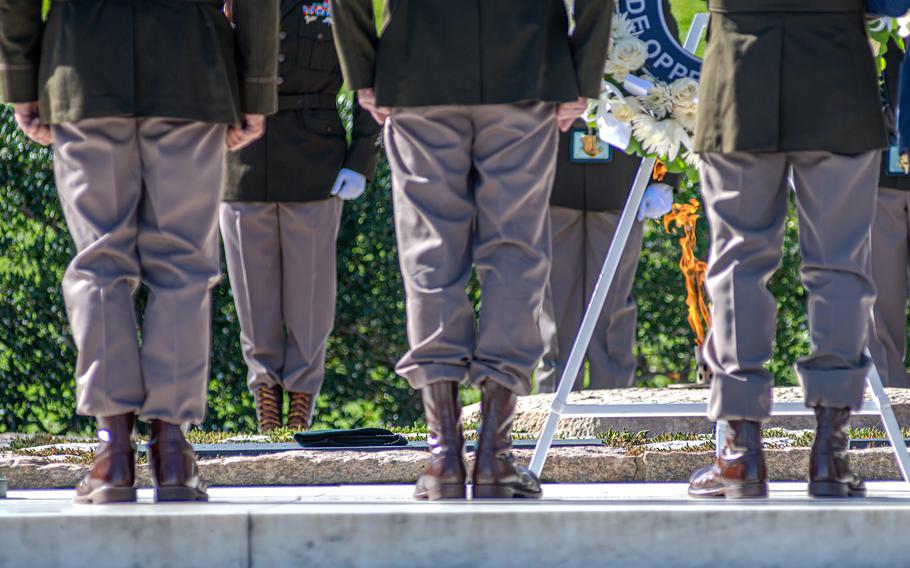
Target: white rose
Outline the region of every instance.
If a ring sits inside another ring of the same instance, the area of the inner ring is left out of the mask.
[[[670,92],[676,105],[694,105],[697,100],[699,92],[699,82],[691,78],[686,77],[674,81],[670,86]]]
[[[612,62],[616,65],[625,68],[630,72],[634,72],[643,67],[647,60],[647,47],[645,43],[639,39],[630,37],[615,42],[609,54],[608,62]]]
[[[625,97],[625,99],[621,101],[611,101],[610,106],[610,110],[616,119],[624,123],[631,123],[642,111],[641,106],[635,98],[631,97]]]
[[[608,58],[604,68],[604,73],[620,83],[624,81],[626,77],[630,72],[630,70],[624,66]]]

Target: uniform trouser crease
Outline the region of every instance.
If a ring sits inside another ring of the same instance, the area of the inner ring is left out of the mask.
[[[63,289],[76,347],[77,412],[100,417],[137,411],[144,419],[161,419],[173,423],[201,422],[205,415],[211,327],[211,289],[220,278],[217,226],[217,206],[222,185],[225,126],[162,118],[105,118],[53,125],[55,165],[58,192],[77,251],[64,276]],[[138,335],[133,294],[143,282],[150,292]]]
[[[431,107],[395,109],[386,129],[386,147],[393,173],[393,198],[400,263],[405,284],[409,347],[396,368],[417,389],[436,381],[469,381],[476,386],[489,378],[520,394],[527,394],[531,387],[530,375],[543,350],[538,323],[550,261],[548,202],[554,173],[557,136],[552,104],[524,103],[512,105],[489,105],[469,107]],[[478,319],[464,289],[473,267],[480,283],[482,300]]]
[[[287,391],[318,395],[325,376],[326,345],[334,324],[336,297],[336,244],[343,204],[339,198],[300,203],[226,202],[221,205],[220,221],[229,274],[241,329],[241,347],[248,370],[248,387],[253,391],[262,386],[280,385]]]
[[[744,419],[760,421],[770,416],[773,376],[764,366],[771,357],[776,328],[776,301],[767,289],[767,282],[779,266],[787,211],[788,173],[792,168],[800,228],[801,278],[807,292],[811,353],[797,362],[796,373],[805,391],[806,405],[856,409],[861,406],[869,359],[864,355],[875,291],[871,276],[871,247],[870,230],[874,216],[874,200],[879,152],[843,156],[824,152],[797,152],[789,153],[739,153],[703,155],[701,168],[702,188],[712,241],[706,285],[713,301],[713,327],[705,355],[715,374],[709,411],[711,419]]]

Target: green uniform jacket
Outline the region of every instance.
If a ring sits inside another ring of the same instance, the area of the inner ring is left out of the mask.
[[[278,0],[234,0],[234,31],[222,11],[223,0],[54,0],[46,21],[42,21],[41,0],[0,0],[0,94],[6,102],[17,103],[40,100],[41,119],[47,123],[74,122],[85,118],[119,116],[157,116],[215,123],[239,123],[240,113],[269,114],[276,110],[275,78],[276,72]]]
[[[347,143],[346,134],[336,106],[336,98],[344,82],[332,35],[332,20],[327,0],[283,0],[281,4],[280,40],[278,81],[279,112],[268,118],[264,136],[246,148],[228,155],[224,199],[228,201],[281,202],[303,202],[327,199],[340,169],[348,168],[372,179],[378,158],[377,136],[380,128],[376,121],[358,105],[354,103],[351,144]]]
[[[741,151],[754,152],[816,151],[853,154],[884,148],[887,143],[875,66],[867,35],[863,0],[709,0],[710,22],[702,76],[695,147],[698,152],[728,153]]]
[[[393,107],[448,105],[506,104],[529,100],[564,102],[574,100],[581,96],[596,98],[599,94],[610,31],[612,4],[611,0],[575,0],[575,33],[569,37],[566,8],[563,0],[386,0],[381,40],[377,37],[372,0],[331,0],[335,13],[335,33],[347,85],[352,89],[375,88],[378,105]]]

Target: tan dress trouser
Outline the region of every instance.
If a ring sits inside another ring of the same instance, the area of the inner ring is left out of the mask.
[[[386,126],[385,141],[393,176],[393,200],[399,255],[404,282],[410,350],[401,359],[396,369],[416,390],[439,381],[465,381],[477,386],[490,378],[520,395],[530,393],[532,372],[544,349],[538,323],[550,266],[550,235],[548,205],[555,170],[557,135],[553,104],[533,102],[509,105],[451,106],[394,109]],[[473,267],[477,273],[482,298],[478,321],[465,289]]]
[[[540,323],[546,349],[536,374],[538,393],[554,392],[562,375],[606,256],[618,226],[621,211],[587,211],[551,206],[552,267]],[[643,240],[643,223],[635,222],[586,354],[589,362],[590,389],[619,388],[633,386],[637,362],[633,351],[637,321],[637,308],[632,292]],[[576,379],[573,390],[583,389],[583,369]]]
[[[326,344],[334,324],[336,297],[336,244],[342,210],[342,201],[335,197],[325,200],[302,203],[225,202],[221,206],[220,220],[230,280],[241,329],[242,352],[248,368],[248,385],[252,392],[262,386],[281,385],[286,391],[319,394],[325,375]]]
[[[839,155],[823,152],[703,154],[700,169],[703,194],[712,241],[706,285],[713,301],[713,329],[704,355],[715,373],[709,408],[709,418],[763,420],[771,414],[773,376],[764,366],[771,356],[776,329],[776,301],[765,285],[779,266],[788,206],[788,171],[793,170],[799,219],[802,281],[807,291],[811,354],[797,361],[796,373],[804,389],[807,407],[860,408],[870,362],[865,354],[875,289],[871,276],[871,228],[874,216],[880,151],[854,155]]]
[[[64,274],[63,289],[78,355],[76,367],[77,411],[86,416],[106,416],[135,412],[145,419],[161,419],[172,423],[201,422],[205,415],[211,327],[210,290],[220,278],[217,220],[224,164],[225,126],[163,118],[105,118],[53,125],[57,189],[77,253]],[[139,339],[133,296],[141,282],[150,289]]]
[[[897,387],[910,387],[910,381],[905,364],[907,339],[906,334],[906,314],[908,298],[908,244],[910,240],[910,192],[879,187],[875,221],[872,230],[872,262],[873,278],[878,291],[874,312],[874,335],[870,347],[872,357],[886,386]]]

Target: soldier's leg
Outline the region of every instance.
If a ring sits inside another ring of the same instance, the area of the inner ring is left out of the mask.
[[[282,384],[291,395],[289,422],[291,428],[304,428],[310,425],[313,408],[325,376],[326,343],[334,325],[336,298],[336,244],[344,201],[335,197],[324,200],[306,203],[284,203],[279,205],[283,266],[283,313],[288,335]]]
[[[474,134],[469,111],[462,107],[395,108],[387,125],[385,139],[388,158],[392,169],[396,238],[406,297],[407,327],[410,349],[400,360],[396,369],[417,390],[434,383],[447,381],[462,382],[466,377],[475,344],[475,321],[473,307],[466,294],[465,287],[471,272],[471,247],[474,218],[474,197],[468,186],[472,166],[470,144]]]
[[[474,218],[474,198],[468,186],[472,168],[470,146],[474,134],[469,111],[462,106],[394,109],[385,129],[385,144],[392,172],[394,213],[399,257],[406,296],[407,328],[410,349],[397,364],[396,371],[421,392],[432,451],[426,471],[417,482],[414,495],[418,499],[465,499],[466,470],[463,454],[464,441],[458,386],[466,378],[475,343],[475,321],[473,307],[464,290],[471,270],[471,241]]]
[[[516,466],[510,458],[512,429],[518,397],[530,391],[532,370],[544,351],[538,322],[550,270],[550,235],[549,202],[555,171],[558,138],[553,105],[538,102],[509,105],[478,106],[471,109],[475,129],[473,155],[476,176],[474,189],[477,208],[477,227],[473,247],[474,262],[481,288],[481,309],[477,344],[470,370],[471,383],[481,388],[481,422],[473,478],[473,498],[542,497],[539,480],[527,469]]]
[[[471,382],[478,386],[490,379],[519,395],[527,395],[531,387],[530,374],[544,350],[538,322],[550,269],[550,244],[549,201],[555,169],[557,134],[553,105],[542,103],[522,103],[513,105],[491,105],[471,107],[475,125],[473,159],[476,170],[475,196],[477,207],[477,228],[473,246],[474,263],[480,283],[482,300],[477,344],[471,364]]]
[[[708,416],[713,420],[723,419],[728,422],[723,447],[713,465],[696,471],[690,479],[688,493],[694,497],[755,498],[768,495],[768,473],[761,442],[761,422],[770,416],[773,378],[763,366],[771,356],[776,324],[776,302],[766,285],[779,264],[787,211],[787,155],[780,153],[708,153],[701,155],[700,171],[703,196],[712,240],[707,275],[707,287],[713,301],[711,340],[706,343],[705,357],[714,374]]]
[[[83,415],[101,417],[139,412],[147,395],[139,363],[139,349],[133,295],[139,285],[140,271],[136,247],[138,210],[142,189],[139,152],[136,137],[136,120],[126,118],[104,118],[62,124],[53,126],[54,148],[54,164],[58,193],[77,252],[67,269],[63,281],[63,289],[78,356],[76,365],[77,411]]]
[[[138,247],[143,279],[150,291],[142,332],[141,363],[148,394],[140,414],[146,419],[159,419],[173,425],[184,423],[201,423],[205,414],[211,335],[211,303],[210,290],[220,279],[218,225],[218,215],[223,175],[225,126],[163,118],[139,118],[139,140],[145,189],[140,210]]]
[[[871,266],[871,229],[875,214],[877,186],[881,153],[875,151],[857,155],[837,155],[825,152],[801,152],[791,154],[799,214],[802,281],[808,293],[808,315],[812,354],[797,361],[796,371],[805,392],[806,405],[813,408],[818,423],[809,462],[809,495],[823,497],[864,496],[866,491],[863,479],[851,472],[848,459],[850,414],[862,405],[866,379],[871,362],[864,352],[868,345],[872,310],[876,295]]]
[[[273,203],[224,202],[220,208],[220,224],[231,287],[241,331],[241,349],[247,368],[248,387],[254,395],[259,432],[267,432],[282,426],[283,391],[280,384],[285,355],[286,336],[282,312],[282,265],[278,205]]]
[[[869,362],[864,353],[869,337],[870,312],[875,300],[875,287],[871,277],[871,228],[874,217],[880,152],[873,152],[852,156],[818,152],[800,152],[791,155],[798,203],[802,262],[801,277],[808,294],[808,312],[812,353],[797,363],[797,374],[804,388],[807,406],[857,409],[861,406]]]
[[[282,312],[282,254],[279,227],[278,203],[256,203],[224,202],[220,209],[220,226],[223,239],[229,278],[241,331],[241,344],[243,356],[248,369],[248,386],[253,393],[260,387],[271,387],[280,383],[286,342]]]
[[[906,345],[906,309],[908,298],[908,234],[910,227],[908,220],[908,192],[879,187],[875,218],[872,230],[872,263],[873,279],[878,292],[874,310],[873,334],[870,341],[870,351],[884,383],[892,387],[910,387],[910,380],[905,367]]]
[[[765,286],[779,265],[787,210],[787,163],[785,154],[731,153],[703,155],[700,169],[702,189],[711,237],[711,247],[707,277],[707,287],[712,300],[712,337],[705,356],[715,373],[708,416],[713,420],[722,419],[761,422],[770,416],[773,376],[763,367],[771,356],[776,327],[776,301]]]
[[[631,387],[634,383],[637,362],[634,352],[637,318],[637,304],[631,295],[643,243],[643,223],[635,221],[600,318],[597,323],[588,354],[590,369],[590,389]],[[621,212],[587,212],[586,217],[586,244],[587,260],[585,274],[586,283],[585,298],[591,298],[604,259],[615,235]]]
[[[552,243],[552,266],[540,320],[545,351],[536,375],[538,392],[545,393],[554,392],[563,373],[586,307],[584,292],[584,265],[585,261],[584,240],[585,211],[550,206],[550,216]],[[572,388],[581,389],[584,374],[582,369]]]

